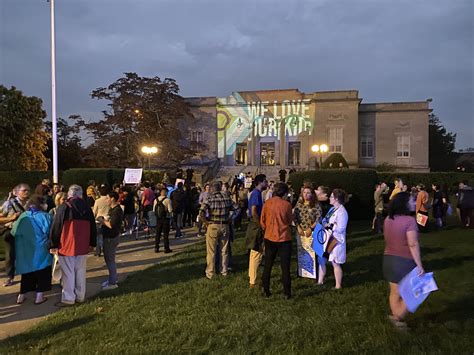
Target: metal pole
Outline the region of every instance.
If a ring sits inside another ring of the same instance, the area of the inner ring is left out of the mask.
[[[55,19],[54,0],[50,0],[51,26],[51,93],[52,115],[52,137],[53,159],[53,182],[58,184],[58,158],[57,135],[57,130],[56,107],[56,89],[55,48]]]

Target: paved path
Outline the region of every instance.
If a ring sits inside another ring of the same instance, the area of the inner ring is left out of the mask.
[[[58,284],[53,284],[53,289],[45,294],[49,299],[41,305],[34,305],[35,294],[31,292],[27,294],[27,300],[21,305],[16,305],[16,300],[20,287],[20,276],[16,276],[14,285],[10,287],[2,287],[6,278],[0,278],[0,340],[26,331],[34,326],[48,315],[60,309],[53,305],[60,300],[60,288]],[[119,277],[119,282],[123,280],[130,274],[152,266],[184,249],[189,245],[199,241],[195,236],[198,231],[191,229],[184,229],[185,237],[176,240],[172,232],[170,236],[171,249],[174,253],[167,254],[154,252],[154,238],[146,239],[142,237],[138,240],[127,237],[123,238],[118,248],[116,258]],[[103,257],[97,257],[90,255],[87,261],[87,276],[86,299],[101,292],[101,283],[107,278],[108,272]]]

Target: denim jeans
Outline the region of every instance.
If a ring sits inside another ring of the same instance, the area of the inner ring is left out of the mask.
[[[109,279],[108,277],[109,284],[116,284],[118,280],[116,264],[115,260],[116,252],[117,247],[119,243],[119,236],[112,238],[103,238],[103,245],[104,259],[106,263],[109,273]]]

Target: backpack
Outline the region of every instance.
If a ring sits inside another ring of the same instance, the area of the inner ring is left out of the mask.
[[[168,214],[167,208],[166,207],[163,202],[168,198],[165,197],[161,202],[157,197],[156,201],[157,201],[154,212],[155,212],[156,217],[159,219],[167,218]]]

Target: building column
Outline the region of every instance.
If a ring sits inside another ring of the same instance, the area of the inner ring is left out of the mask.
[[[280,121],[280,125],[279,129],[280,133],[279,154],[280,155],[279,160],[279,165],[283,167],[286,166],[287,162],[286,151],[286,145],[285,124],[285,120],[283,117]]]

